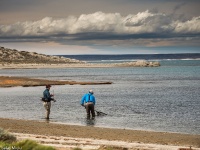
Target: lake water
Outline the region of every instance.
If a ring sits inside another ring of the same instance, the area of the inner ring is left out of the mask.
[[[52,86],[51,91],[50,92],[55,94],[55,98],[58,102],[52,103],[50,122],[79,125],[88,125],[102,127],[157,131],[172,132],[195,134],[200,134],[200,60],[161,60],[161,67],[147,68],[149,67],[123,68],[94,68],[40,69],[8,69],[0,70],[0,76],[23,76],[37,78],[42,78],[56,80],[90,81],[110,81],[114,83],[110,85],[72,85]],[[46,87],[14,87],[10,88],[0,88],[0,117],[5,118],[12,118],[44,121],[45,110],[40,99],[45,88]],[[93,121],[89,123],[86,119],[86,113],[84,108],[80,106],[80,98],[92,88],[97,101],[96,110],[104,112],[108,114],[107,116],[98,117]]]

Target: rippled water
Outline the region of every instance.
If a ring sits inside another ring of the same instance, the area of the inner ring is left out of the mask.
[[[87,125],[101,126],[106,127],[123,128],[158,131],[177,132],[185,133],[200,134],[200,69],[200,61],[178,61],[162,62],[163,66],[156,68],[86,68],[50,69],[27,69],[5,70],[0,70],[0,75],[23,76],[27,76],[37,78],[44,78],[58,80],[93,81],[111,81],[114,83],[110,85],[73,85],[53,86],[50,92],[54,92],[57,102],[52,104],[51,122],[59,122],[68,124]],[[44,120],[44,109],[40,100],[39,100],[45,87],[15,87],[13,88],[0,88],[0,117],[36,120]],[[96,110],[104,112],[108,114],[107,116],[97,117],[94,122],[87,122],[85,118],[86,114],[84,108],[80,106],[80,99],[89,89],[93,89],[97,101]]]

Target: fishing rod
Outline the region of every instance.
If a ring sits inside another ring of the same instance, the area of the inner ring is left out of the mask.
[[[105,113],[100,111],[94,110],[97,114],[97,116],[104,116],[108,114]]]
[[[53,93],[52,97],[53,97],[55,103],[55,97],[54,90],[54,86],[52,86],[53,88]]]
[[[97,116],[104,116],[108,114],[105,113],[100,111],[94,110],[97,114]],[[85,108],[86,110],[86,106],[82,106]]]
[[[53,97],[52,95],[53,99],[52,101],[56,102],[55,97],[54,90],[54,86],[52,86],[53,88]]]

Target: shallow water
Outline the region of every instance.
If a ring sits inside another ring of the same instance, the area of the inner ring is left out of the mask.
[[[146,130],[161,131],[186,133],[195,134],[200,134],[200,91],[200,61],[171,61],[170,62],[164,61],[162,67],[152,68],[86,68],[50,69],[26,69],[4,70],[0,70],[0,75],[21,76],[25,76],[37,78],[45,78],[57,80],[94,81],[111,81],[114,83],[110,85],[73,85],[53,86],[50,91],[55,94],[56,103],[52,103],[52,108],[50,121],[70,124],[85,125],[120,128]],[[12,88],[0,88],[0,117],[36,120],[44,120],[44,109],[40,98],[45,87],[16,87]],[[104,112],[108,114],[108,116],[98,117],[93,121],[87,122],[86,117],[85,109],[80,106],[80,99],[89,89],[93,89],[97,101],[96,110]]]

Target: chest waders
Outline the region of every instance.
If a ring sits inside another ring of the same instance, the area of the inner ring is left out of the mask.
[[[96,118],[95,117],[94,104],[93,102],[90,102],[90,94],[88,94],[89,98],[87,103],[86,104],[87,120],[88,119],[90,119],[90,114],[92,114],[92,119]]]

